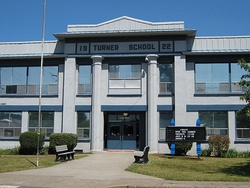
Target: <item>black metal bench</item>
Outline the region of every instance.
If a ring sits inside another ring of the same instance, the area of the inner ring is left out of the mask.
[[[56,153],[56,157],[55,161],[58,161],[59,159],[65,161],[66,161],[66,156],[68,159],[69,160],[70,160],[70,156],[74,161],[74,157],[75,151],[69,151],[67,145],[58,145],[60,146],[55,146]]]
[[[138,152],[134,154],[135,161],[133,162],[136,163],[148,163],[149,159],[148,160],[148,155],[150,147],[148,146],[146,146],[142,152]]]

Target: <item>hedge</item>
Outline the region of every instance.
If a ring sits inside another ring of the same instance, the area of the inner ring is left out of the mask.
[[[19,152],[20,154],[29,155],[33,155],[37,153],[37,146],[38,138],[38,134],[37,132],[33,132],[29,131],[27,132],[21,133],[19,139],[20,144],[20,148]],[[40,133],[39,142],[39,151],[41,151],[43,147],[45,140],[45,135],[44,133]]]
[[[73,150],[76,146],[77,145],[78,137],[76,134],[70,133],[52,133],[50,136],[49,152],[50,154],[54,154],[55,152],[55,146],[62,145],[67,145],[67,146],[69,150],[69,151],[73,151]]]

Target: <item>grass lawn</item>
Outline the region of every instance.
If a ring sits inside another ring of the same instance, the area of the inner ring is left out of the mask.
[[[39,167],[36,167],[37,162],[37,158],[36,155],[0,155],[0,164],[1,168],[0,169],[0,173],[6,172],[17,171],[23,170],[40,168],[52,166],[59,164],[61,164],[61,162],[55,162],[55,155],[39,155]],[[78,159],[87,156],[86,154],[76,154],[74,159]]]
[[[157,177],[162,178],[166,180],[187,181],[222,181],[233,182],[250,181],[250,158],[226,158],[206,157],[202,157],[199,159],[196,157],[185,156],[183,157],[173,157],[166,155],[149,155],[150,162],[146,165],[142,164],[133,164],[125,170],[138,173]]]

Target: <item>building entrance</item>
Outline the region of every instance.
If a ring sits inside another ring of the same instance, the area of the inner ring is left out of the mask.
[[[107,147],[110,149],[136,149],[136,123],[124,122],[118,122],[116,123],[109,123],[108,127],[107,142]]]
[[[128,150],[137,150],[145,146],[145,126],[144,121],[145,123],[145,117],[144,113],[132,112],[126,113],[128,112],[105,112],[105,123],[104,140],[105,146],[103,146],[107,149]]]

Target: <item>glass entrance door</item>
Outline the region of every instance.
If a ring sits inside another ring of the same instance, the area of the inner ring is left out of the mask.
[[[136,149],[136,125],[135,123],[127,122],[118,122],[114,123],[109,123],[108,128],[108,138],[107,145],[108,149]]]

